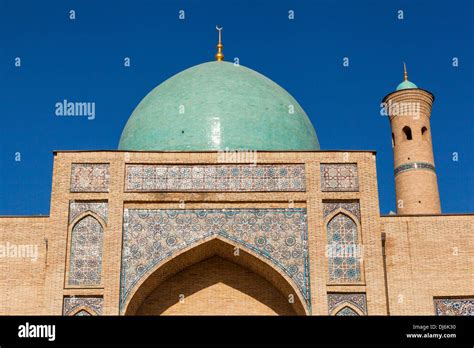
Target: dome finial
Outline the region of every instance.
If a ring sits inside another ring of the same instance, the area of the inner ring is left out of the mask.
[[[398,85],[396,89],[397,91],[407,89],[411,89],[418,88],[414,83],[409,81],[408,79],[408,75],[406,66],[405,62],[403,62],[404,72],[404,81],[403,81]]]
[[[220,27],[216,26],[216,30],[218,31],[219,35],[218,37],[217,52],[215,56],[216,60],[218,61],[222,61],[224,57],[224,55],[222,51],[223,47],[222,42],[222,31],[223,27]]]

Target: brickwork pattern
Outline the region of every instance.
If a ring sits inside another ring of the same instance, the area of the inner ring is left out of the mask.
[[[321,164],[321,191],[359,191],[359,186],[357,164]]]
[[[140,315],[229,315],[229,307],[233,308],[232,315],[296,315],[287,297],[261,277],[245,268],[220,257],[211,257],[189,267],[171,277],[161,284],[150,294],[135,314]]]
[[[434,216],[404,217],[390,216],[382,217],[382,230],[386,235],[386,258],[390,315],[435,315],[434,299],[472,298],[474,290],[472,283],[466,280],[472,279],[474,245],[471,241],[474,223],[474,215],[456,216],[442,215]],[[450,308],[444,305],[445,310]]]
[[[110,177],[109,170],[109,164],[101,164],[79,163],[74,163],[71,167],[71,192],[109,192],[109,181]]]
[[[467,282],[474,268],[472,257],[474,215],[392,216],[380,217],[376,176],[375,155],[371,152],[259,152],[259,164],[305,165],[306,191],[243,192],[125,192],[125,164],[175,165],[219,165],[216,153],[169,153],[104,151],[103,152],[56,152],[54,162],[50,217],[0,217],[0,245],[14,244],[19,245],[29,244],[38,246],[38,257],[36,261],[23,258],[0,258],[0,273],[5,275],[0,281],[0,313],[7,315],[62,315],[64,296],[103,296],[103,315],[116,315],[120,313],[120,275],[122,248],[123,208],[144,209],[179,209],[182,200],[187,209],[258,209],[298,207],[307,209],[308,246],[312,315],[328,315],[328,293],[344,292],[366,293],[368,314],[373,315],[431,315],[435,314],[433,298],[470,298],[474,292],[473,285]],[[108,220],[104,230],[101,286],[69,286],[65,282],[69,268],[64,264],[67,259],[70,201],[83,202],[108,202]],[[324,217],[324,202],[347,202],[360,201],[360,241],[364,247],[364,259],[360,282],[347,284],[330,283],[328,277],[326,221]],[[80,163],[97,164],[108,164],[109,170],[108,192],[71,192],[71,165]],[[358,191],[321,191],[321,164],[338,164],[357,163],[358,179]],[[256,305],[260,298],[254,294],[268,292],[267,284],[251,286],[256,291],[241,297],[227,287],[219,288],[222,298],[236,296],[242,304],[242,308],[264,308]],[[382,232],[386,235],[386,270],[388,282],[388,300],[385,295],[384,268],[382,250]],[[226,304],[224,300],[221,304],[228,314],[241,313],[238,306]],[[408,176],[417,171],[407,171],[396,177]],[[432,179],[424,177],[417,183]],[[430,175],[431,171],[418,171]],[[287,294],[292,290],[288,289],[282,293]]]
[[[384,101],[402,111],[398,106],[414,105],[417,112],[410,114],[394,114],[392,109],[389,116],[394,142],[393,151],[394,155],[395,181],[397,208],[398,214],[437,214],[441,212],[441,208],[432,146],[430,117],[434,98],[429,92],[419,89],[412,89],[408,90],[400,90],[385,97]],[[407,137],[404,131],[407,127],[410,129],[411,139]],[[424,135],[421,129],[426,129]]]

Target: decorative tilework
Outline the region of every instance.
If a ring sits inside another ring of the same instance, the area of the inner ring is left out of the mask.
[[[439,316],[443,315],[458,316],[474,316],[474,298],[445,298],[443,299],[434,299],[435,309],[435,314]]]
[[[305,165],[296,165],[171,165],[126,165],[126,174],[125,191],[228,191],[232,192],[245,191],[305,191]]]
[[[344,303],[347,304],[351,304],[362,311],[367,316],[366,293],[328,293],[328,306],[329,314],[333,314],[333,311],[339,306]],[[342,310],[335,315],[352,315],[350,314],[339,314]],[[349,308],[350,307],[345,307],[342,309]],[[352,311],[357,315],[357,312]]]
[[[420,169],[429,170],[435,172],[435,168],[433,164],[424,162],[413,162],[409,163],[403,164],[394,169],[394,174],[395,176],[403,172],[410,171],[408,170]]]
[[[343,308],[334,315],[338,316],[358,316],[358,315],[354,310],[349,307],[345,307]]]
[[[108,203],[104,202],[78,202],[70,201],[69,220],[69,224],[78,216],[83,213],[87,211],[93,212],[102,218],[106,223],[108,218]]]
[[[342,209],[346,210],[350,212],[360,220],[360,206],[358,202],[325,202],[323,205],[323,214],[324,218],[325,218],[335,211],[335,210]]]
[[[321,164],[320,170],[321,174],[321,191],[358,191],[359,189],[357,164]]]
[[[69,315],[86,316],[95,314],[100,315],[102,314],[103,302],[103,297],[88,297],[78,296],[80,297],[72,296],[69,297],[64,297],[63,304],[63,315],[67,316]],[[91,310],[95,313],[90,313],[83,309],[79,311],[75,314],[73,314],[77,309],[83,307]]]
[[[309,265],[307,243],[307,232],[306,209],[296,208],[292,209],[236,209],[214,210],[156,210],[124,209],[124,232],[121,283],[121,306],[123,305],[130,291],[146,272],[170,258],[179,251],[193,245],[206,238],[218,235],[235,242],[271,261],[274,265],[286,273],[300,291],[310,310]]]
[[[329,278],[331,282],[356,282],[361,280],[357,225],[350,217],[342,213],[339,213],[331,219],[327,225],[327,240],[329,244],[328,251]]]
[[[85,217],[76,223],[72,230],[71,239],[70,264],[69,275],[69,285],[99,285],[101,281],[102,255],[103,239],[103,230],[102,226],[96,219],[89,215]]]
[[[110,177],[109,172],[109,164],[76,163],[77,164],[72,164],[71,177],[71,181],[70,192],[109,192],[109,181]]]

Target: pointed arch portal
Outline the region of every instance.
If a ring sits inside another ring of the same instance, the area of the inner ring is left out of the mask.
[[[240,250],[238,256],[235,255],[235,249],[234,245],[217,237],[202,243],[184,252],[155,268],[131,292],[122,310],[123,315],[165,315],[169,314],[206,315],[224,315],[228,314],[239,315],[249,314],[286,315],[307,315],[304,303],[294,287],[285,277],[268,263],[247,252]],[[290,304],[290,295],[292,300]]]
[[[274,209],[181,210],[125,209],[121,279],[120,314],[157,314],[180,313],[177,308],[190,307],[182,313],[209,314],[216,313],[228,306],[230,314],[252,313],[251,308],[262,307],[262,313],[275,314],[311,314],[311,306],[309,286],[309,263],[307,245],[306,209]],[[200,303],[209,303],[205,309],[199,311]],[[189,304],[198,297],[205,300],[197,301],[195,305]],[[226,294],[219,305],[219,294]],[[243,306],[249,307],[243,311]]]

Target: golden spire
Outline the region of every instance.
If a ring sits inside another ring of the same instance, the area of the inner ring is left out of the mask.
[[[408,76],[405,62],[403,63],[404,65],[404,81],[408,81]]]
[[[218,30],[219,36],[217,47],[217,52],[215,56],[215,57],[217,61],[221,61],[224,59],[224,55],[222,51],[223,47],[222,42],[222,33],[221,33],[223,28],[221,27],[220,29],[217,25],[216,28],[217,32]]]

